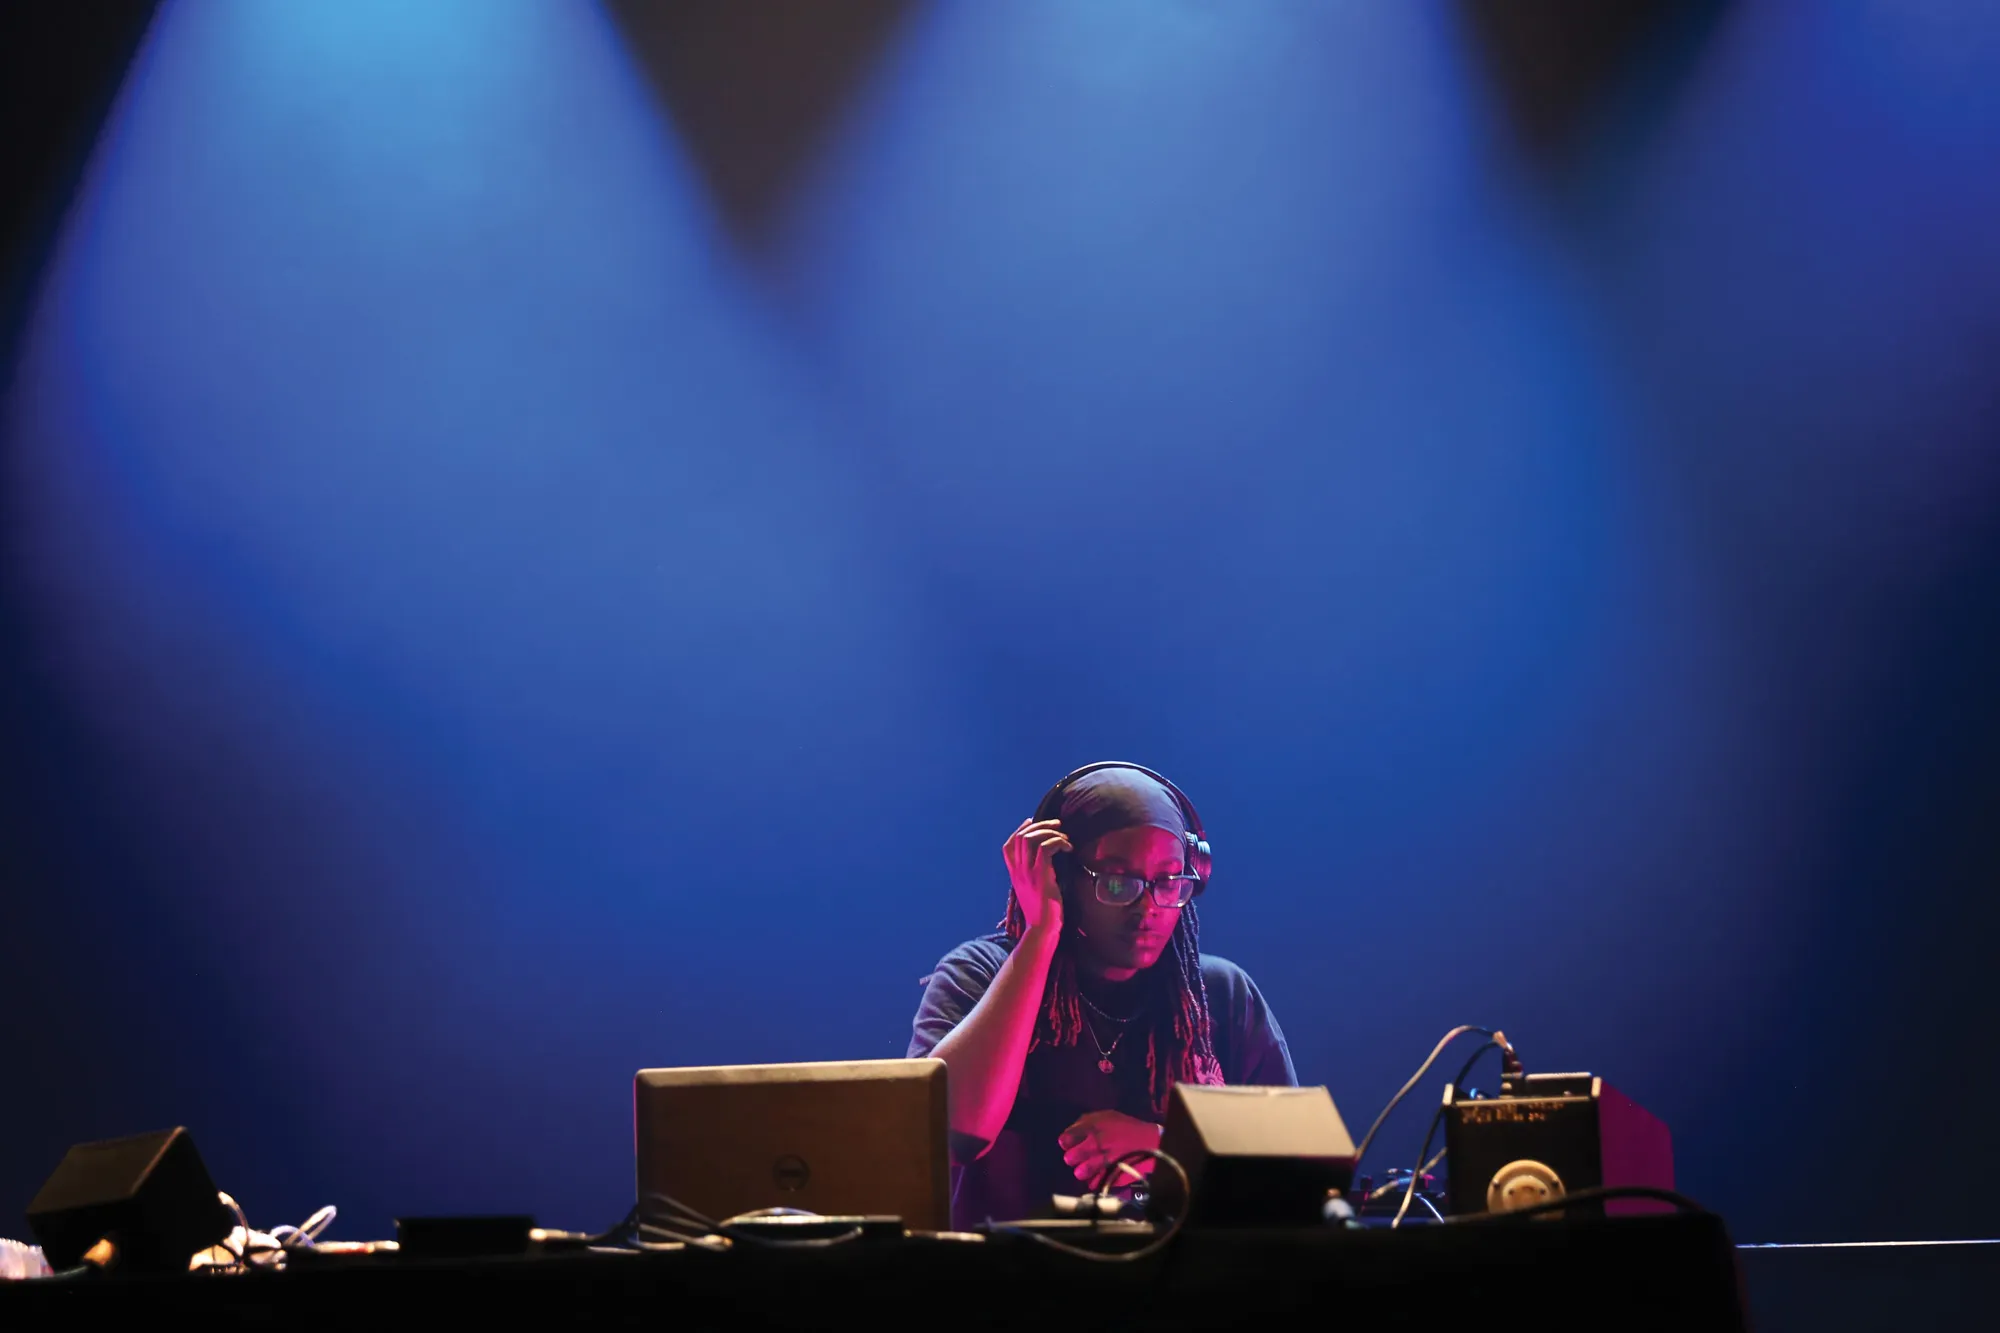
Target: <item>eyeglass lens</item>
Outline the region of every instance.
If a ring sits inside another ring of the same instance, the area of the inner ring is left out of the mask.
[[[1147,890],[1148,881],[1138,876],[1115,874],[1100,874],[1097,880],[1097,897],[1108,905],[1123,906],[1132,904]],[[1162,907],[1183,907],[1192,898],[1196,880],[1190,876],[1169,876],[1153,883],[1153,900]]]

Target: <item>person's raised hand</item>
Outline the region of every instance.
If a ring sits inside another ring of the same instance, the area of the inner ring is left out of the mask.
[[[1145,1149],[1157,1149],[1162,1138],[1162,1126],[1109,1109],[1086,1113],[1059,1135],[1058,1144],[1064,1151],[1064,1160],[1083,1185],[1095,1187],[1108,1166],[1123,1156]],[[1107,1189],[1138,1183],[1127,1171],[1150,1174],[1155,1160],[1149,1157],[1126,1163],[1119,1173],[1122,1179],[1107,1182]]]
[[[1015,895],[1021,907],[1026,926],[1030,929],[1059,930],[1062,923],[1062,897],[1053,862],[1057,854],[1073,850],[1057,819],[1035,821],[1023,820],[1003,847],[1003,858],[1007,866]]]

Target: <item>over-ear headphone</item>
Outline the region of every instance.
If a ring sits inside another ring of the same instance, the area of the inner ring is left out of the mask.
[[[1139,772],[1153,779],[1169,792],[1180,808],[1186,827],[1184,834],[1184,859],[1187,871],[1198,878],[1197,895],[1205,889],[1211,872],[1212,856],[1200,818],[1191,801],[1170,779],[1155,771],[1136,764],[1119,761],[1103,761],[1085,765],[1065,776],[1046,793],[1036,808],[1033,818],[1037,822],[1058,817],[1063,794],[1079,779],[1088,774],[1104,769],[1121,768]]]

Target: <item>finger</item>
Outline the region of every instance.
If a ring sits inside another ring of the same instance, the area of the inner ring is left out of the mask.
[[[1088,1185],[1094,1184],[1103,1173],[1103,1158],[1094,1155],[1075,1166],[1074,1172],[1079,1182]]]
[[[1010,838],[1038,837],[1060,832],[1053,821],[1035,822],[1029,821],[1022,824],[1015,829]]]
[[[1070,851],[1072,846],[1058,835],[1047,841],[1034,845],[1033,854],[1038,864],[1048,860],[1058,854]]]
[[[1033,866],[1036,854],[1039,849],[1038,836],[1029,832],[1012,837],[1003,848],[1003,857],[1011,869],[1028,869]]]

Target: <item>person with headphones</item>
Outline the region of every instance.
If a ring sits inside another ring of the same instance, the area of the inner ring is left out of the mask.
[[[1132,763],[1098,763],[1077,770],[1055,785],[1002,847],[1012,886],[999,932],[963,944],[943,957],[929,980],[913,1026],[909,1057],[938,1057],[947,1064],[955,1226],[1049,1215],[1054,1195],[1090,1190],[1119,1156],[1158,1145],[1173,1083],[1292,1085],[1297,1081],[1286,1043],[1271,1010],[1246,972],[1224,959],[1200,952],[1195,898],[1208,887],[1211,855],[1201,823],[1189,799],[1169,779]]]

